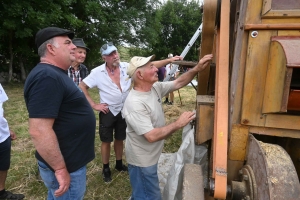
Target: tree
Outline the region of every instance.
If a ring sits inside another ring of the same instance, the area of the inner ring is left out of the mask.
[[[149,47],[158,59],[165,58],[169,53],[173,53],[175,55],[180,55],[190,40],[193,36],[195,32],[202,22],[202,14],[200,11],[200,5],[198,1],[174,0],[169,0],[156,11],[154,20],[149,22],[152,26],[149,26],[155,30],[154,32],[147,28],[143,31],[145,35],[150,32],[150,36],[154,36],[149,38]],[[185,57],[185,60],[198,60],[198,50],[200,42],[200,39],[198,39]]]
[[[130,43],[135,44],[141,41],[140,36],[134,33],[141,29],[144,25],[147,17],[154,12],[154,5],[159,4],[159,0],[141,0],[137,1],[129,0],[58,0],[50,1],[28,0],[1,0],[0,5],[0,16],[2,20],[0,23],[0,54],[4,55],[6,60],[9,64],[9,80],[11,80],[11,75],[14,69],[23,73],[22,77],[25,79],[26,75],[25,73],[30,71],[38,62],[37,49],[34,42],[36,32],[40,29],[49,26],[55,26],[75,31],[75,36],[83,38],[91,50],[88,55],[86,62],[87,66],[94,67],[101,62],[99,51],[101,45],[108,41],[112,41],[117,45],[124,43]],[[0,66],[1,71],[7,66]]]
[[[70,6],[71,0],[59,1],[47,1],[41,2],[37,0],[27,0],[23,1],[11,0],[1,0],[0,15],[2,22],[0,25],[0,38],[1,44],[0,49],[1,53],[5,56],[9,63],[9,76],[8,81],[11,80],[13,70],[13,66],[20,66],[18,67],[14,68],[22,73],[25,73],[24,65],[34,66],[34,63],[38,62],[37,50],[34,43],[34,38],[35,34],[39,29],[49,25],[56,24],[64,29],[65,27],[62,22],[67,21],[69,22],[65,24],[73,24],[76,19],[72,13],[66,11],[69,6]],[[27,75],[22,74],[23,80]]]

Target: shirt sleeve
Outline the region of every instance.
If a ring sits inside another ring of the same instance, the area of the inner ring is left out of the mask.
[[[63,99],[64,91],[62,86],[60,85],[61,83],[53,78],[49,77],[45,77],[37,80],[32,84],[31,88],[26,96],[28,97],[27,102],[27,106],[30,118],[56,118],[58,115],[59,110],[61,103]]]
[[[97,85],[97,77],[100,78],[96,75],[98,74],[97,72],[97,68],[94,68],[96,69],[91,70],[90,74],[86,77],[83,80],[84,83],[90,88],[96,87]]]
[[[8,100],[8,97],[3,88],[1,84],[0,85],[0,102],[2,102],[2,103]]]

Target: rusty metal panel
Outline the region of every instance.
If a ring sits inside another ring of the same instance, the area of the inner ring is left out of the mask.
[[[288,104],[287,109],[290,110],[296,111],[300,111],[300,90],[291,90],[289,96]]]
[[[287,10],[300,9],[300,1],[294,0],[272,0],[271,7],[274,10]]]
[[[275,36],[271,38],[271,41],[278,42],[281,46],[285,54],[286,60],[286,66],[288,67],[299,68],[300,66],[300,58],[299,54],[300,50],[300,37],[298,36]]]

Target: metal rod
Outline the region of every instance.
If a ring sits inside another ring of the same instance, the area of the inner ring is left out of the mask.
[[[201,24],[194,34],[193,36],[183,51],[180,56],[182,56],[184,58],[190,49],[191,47],[199,36],[202,31],[202,22]],[[168,81],[171,77],[176,71],[178,69],[179,65],[175,64],[174,64],[172,68],[163,81]]]
[[[177,89],[180,100],[180,104],[182,107],[182,102],[180,94],[179,89],[178,90]]]

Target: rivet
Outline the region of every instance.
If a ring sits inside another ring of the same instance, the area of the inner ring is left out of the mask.
[[[251,33],[251,37],[254,38],[256,38],[258,35],[258,31],[252,31]]]

